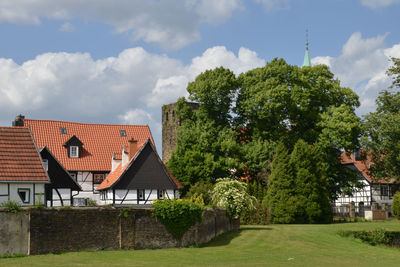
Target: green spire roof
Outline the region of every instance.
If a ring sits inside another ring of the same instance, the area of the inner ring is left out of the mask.
[[[308,39],[308,29],[306,32],[306,50],[303,63],[303,66],[311,66],[311,62],[308,48],[309,44]]]

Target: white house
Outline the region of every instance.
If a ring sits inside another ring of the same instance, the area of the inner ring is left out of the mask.
[[[369,207],[374,202],[380,205],[383,203],[387,203],[390,209],[393,200],[393,196],[399,186],[395,179],[388,179],[374,180],[370,175],[368,170],[371,163],[370,159],[368,157],[363,161],[356,153],[350,154],[343,152],[341,155],[341,159],[343,166],[356,171],[359,181],[365,186],[358,190],[354,191],[352,195],[348,195],[344,194],[337,199],[334,204],[338,207],[347,205],[354,201],[357,211],[359,206]]]
[[[179,197],[178,189],[184,188],[173,176],[161,160],[156,151],[150,139],[149,139],[139,148],[135,139],[130,139],[128,149],[122,148],[122,156],[120,160],[115,158],[114,154],[112,158],[112,171],[97,189],[100,192],[102,201],[106,204],[121,205],[133,205],[152,204],[154,200],[167,198],[168,199],[175,199]]]
[[[17,202],[24,206],[30,206],[41,203],[45,205],[45,185],[50,184],[49,178],[42,163],[41,157],[30,132],[28,128],[0,127],[0,204],[9,200]]]

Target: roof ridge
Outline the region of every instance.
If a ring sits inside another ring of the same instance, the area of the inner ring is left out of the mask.
[[[149,125],[147,124],[118,124],[100,123],[93,123],[77,122],[58,120],[49,120],[31,119],[22,119],[25,121],[36,121],[47,122],[51,122],[70,123],[75,124],[92,125],[96,125],[115,126],[136,126],[149,127]],[[14,127],[8,127],[11,128],[16,128]],[[27,127],[22,127],[25,128]]]

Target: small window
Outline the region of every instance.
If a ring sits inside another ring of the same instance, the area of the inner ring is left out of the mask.
[[[66,128],[62,127],[60,127],[60,133],[63,134],[67,134],[67,132]]]
[[[30,189],[23,188],[19,188],[18,190],[18,194],[20,198],[23,203],[29,203],[30,201]]]
[[[144,189],[139,189],[138,191],[137,189],[138,200],[145,200],[145,196]]]
[[[164,199],[165,191],[166,190],[158,190],[158,199],[160,200]]]
[[[166,112],[166,121],[170,120],[169,119],[169,114],[170,113]]]
[[[381,186],[380,190],[381,192],[381,196],[388,196],[389,191],[388,193],[388,187],[386,186]]]
[[[94,184],[101,184],[104,180],[105,178],[105,174],[94,174],[93,181]]]
[[[70,146],[70,157],[73,158],[78,158],[79,156],[79,147],[77,146]]]
[[[122,137],[126,137],[126,130],[120,130],[120,136]]]
[[[175,116],[175,111],[172,111],[172,118],[176,117]]]
[[[45,171],[48,171],[48,160],[46,159],[44,159],[42,160]]]

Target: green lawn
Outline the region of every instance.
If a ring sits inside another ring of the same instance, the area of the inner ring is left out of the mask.
[[[400,231],[400,223],[396,219],[385,222],[349,223],[325,225],[278,225],[256,226],[242,226],[240,231],[228,233],[199,248],[147,250],[84,252],[68,253],[57,255],[42,255],[17,258],[0,259],[0,266],[99,266],[203,266],[285,266],[289,265],[304,266],[400,266],[400,249],[381,246],[371,246],[353,238],[347,238],[337,235],[338,230],[372,230],[378,228]]]

